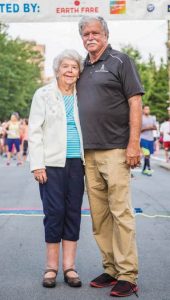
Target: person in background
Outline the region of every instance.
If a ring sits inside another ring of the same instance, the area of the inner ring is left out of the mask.
[[[14,150],[16,151],[17,159],[17,165],[21,165],[22,164],[21,160],[20,147],[20,127],[19,114],[16,112],[12,112],[10,120],[6,123],[5,127],[7,135],[7,144],[8,148],[7,157],[7,161],[6,165],[9,166],[11,161],[12,151]]]
[[[22,132],[22,142],[23,146],[22,144],[23,154],[23,161],[25,162],[27,157],[28,151],[28,119],[24,119],[23,121]]]
[[[110,296],[125,297],[137,292],[138,288],[137,284],[138,264],[135,234],[135,219],[131,203],[130,190],[130,168],[134,168],[138,166],[140,162],[140,144],[139,140],[140,136],[142,111],[142,105],[141,96],[144,92],[140,82],[139,76],[133,63],[127,55],[113,49],[108,43],[109,31],[106,21],[101,16],[83,16],[79,23],[79,31],[85,48],[88,52],[85,62],[83,71],[77,84],[79,112],[85,151],[85,168],[87,189],[90,205],[93,227],[93,232],[102,255],[103,261],[104,272],[89,283],[92,287],[100,288],[108,286],[113,286],[110,292]]]
[[[8,150],[7,141],[7,131],[6,133],[7,122],[9,121],[5,120],[2,124],[2,131],[3,135],[2,139],[3,139],[2,143],[3,149],[3,157],[7,157]]]
[[[161,124],[160,129],[160,133],[163,138],[163,145],[165,153],[165,158],[167,163],[170,163],[170,160],[169,153],[168,153],[170,149],[170,107],[167,108],[168,116],[168,117],[166,121]]]
[[[141,139],[140,144],[144,158],[144,162],[143,167],[142,174],[149,176],[152,176],[153,170],[151,169],[150,160],[150,155],[154,153],[154,138],[153,131],[156,130],[157,130],[156,124],[156,120],[155,116],[151,116],[150,113],[150,108],[148,105],[144,105],[143,110],[142,122],[141,135]]]
[[[24,124],[25,122],[23,121],[25,120],[20,118],[20,150],[22,155],[23,153],[23,136]]]
[[[154,155],[158,155],[159,154],[160,146],[160,141],[159,143],[160,137],[159,123],[160,122],[156,121],[156,128],[158,129],[154,130],[153,131],[154,145]]]
[[[3,153],[3,127],[1,121],[0,123],[0,155],[4,154]]]
[[[36,91],[32,102],[29,120],[29,146],[30,166],[35,178],[38,182],[43,206],[46,248],[46,253],[47,257],[46,268],[42,282],[43,286],[48,288],[56,286],[56,278],[59,266],[59,261],[60,245],[62,242],[62,253],[63,259],[62,264],[65,282],[72,287],[80,287],[82,284],[75,268],[75,263],[77,243],[79,236],[81,216],[81,208],[84,190],[84,155],[81,131],[78,112],[75,84],[82,70],[82,57],[74,50],[65,50],[56,57],[53,64],[56,80],[48,85],[41,88]]]

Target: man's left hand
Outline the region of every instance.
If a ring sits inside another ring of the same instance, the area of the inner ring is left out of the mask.
[[[140,156],[141,150],[140,152],[140,147],[139,143],[135,142],[136,143],[129,142],[128,147],[127,145],[126,156],[126,163],[132,168],[134,168],[140,166],[141,154]]]

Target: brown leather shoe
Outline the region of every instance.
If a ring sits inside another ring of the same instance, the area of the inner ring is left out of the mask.
[[[70,277],[66,274],[71,271],[72,271],[76,273],[78,272],[74,269],[71,268],[64,271],[64,281],[71,287],[81,287],[82,285],[82,283],[79,277],[80,276],[74,277]]]
[[[50,272],[52,272],[56,274],[55,276],[47,278],[44,277],[42,283],[43,287],[50,288],[52,288],[56,286],[56,279],[58,271],[54,269],[47,269],[44,273],[44,275]]]

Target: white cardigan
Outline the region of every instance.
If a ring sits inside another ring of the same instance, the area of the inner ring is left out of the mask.
[[[66,116],[65,107],[62,95],[57,85],[57,81],[55,79],[53,82],[41,88],[36,91],[33,97],[30,113],[29,120],[29,129],[28,133],[29,151],[29,155],[30,165],[31,171],[38,169],[45,168],[46,166],[59,167],[64,167],[66,160],[67,134],[67,121]],[[78,112],[77,100],[76,91],[74,91],[74,117],[80,139],[80,143],[82,159],[84,164],[84,152],[83,147],[82,136]]]

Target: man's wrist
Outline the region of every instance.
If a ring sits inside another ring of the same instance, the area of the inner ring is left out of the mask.
[[[140,144],[140,139],[138,138],[130,138],[129,140],[129,144]]]

